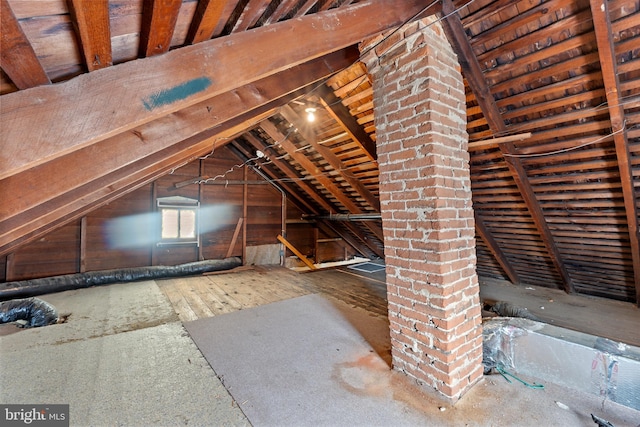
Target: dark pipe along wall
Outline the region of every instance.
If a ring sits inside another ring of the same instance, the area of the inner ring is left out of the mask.
[[[0,283],[0,301],[16,298],[23,298],[68,290],[115,283],[154,279],[166,277],[175,277],[201,274],[206,272],[228,270],[239,266],[243,263],[238,256],[224,259],[200,261],[173,266],[155,266],[119,269],[72,274],[38,279]]]

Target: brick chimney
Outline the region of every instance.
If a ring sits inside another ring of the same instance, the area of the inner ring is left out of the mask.
[[[384,237],[393,365],[395,369],[415,378],[423,385],[434,389],[449,402],[455,402],[482,377],[482,341],[479,290],[476,270],[474,219],[471,196],[465,93],[457,58],[435,18],[431,17],[404,26],[397,31],[363,43],[360,47],[362,58],[373,80],[374,104]]]

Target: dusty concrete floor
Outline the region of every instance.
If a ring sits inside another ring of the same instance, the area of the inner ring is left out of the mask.
[[[171,425],[249,425],[247,420],[187,334],[168,301],[153,281],[119,284],[47,295],[41,297],[62,312],[71,312],[67,323],[25,330],[0,337],[0,402],[21,404],[70,404],[70,425],[85,426],[128,425],[132,426]],[[2,325],[6,332],[14,325]]]
[[[0,400],[4,403],[69,403],[72,425],[212,425],[250,425],[245,417],[185,331],[168,300],[154,281],[128,284],[119,284],[41,296],[63,312],[71,312],[68,323],[21,331],[0,337]],[[564,426],[584,426],[595,425],[590,419],[591,413],[608,420],[615,426],[640,426],[640,412],[582,393],[545,383],[545,390],[532,390],[518,384],[509,384],[498,376],[487,377],[454,406],[445,405],[400,374],[392,372],[388,380],[398,384],[403,392],[390,397],[410,400],[424,415],[425,425]],[[229,287],[237,280],[246,288],[241,272],[224,278]],[[4,332],[13,331],[11,325],[3,325]]]

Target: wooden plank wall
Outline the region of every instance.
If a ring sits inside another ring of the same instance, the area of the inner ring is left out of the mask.
[[[155,265],[173,265],[205,259],[218,259],[226,257],[239,219],[246,215],[232,251],[231,256],[243,256],[243,241],[249,246],[279,243],[275,237],[282,232],[281,193],[256,174],[237,166],[242,162],[224,147],[205,160],[197,160],[181,167],[155,181],[95,210],[82,219],[66,225],[0,259],[0,281],[22,280],[88,271]],[[169,196],[182,196],[200,200],[201,245],[156,246],[160,231],[156,213],[156,198]],[[329,240],[338,237],[316,232],[312,223],[299,223],[304,213],[288,202],[287,217],[298,223],[288,226],[288,240],[319,262],[344,259],[346,253],[353,257],[354,251],[351,247],[345,252],[345,243],[340,240],[317,244],[316,239]],[[175,185],[200,177],[217,177],[214,183],[203,184]],[[138,242],[134,247],[125,247],[119,238],[132,239]],[[316,259],[316,249],[320,258]]]

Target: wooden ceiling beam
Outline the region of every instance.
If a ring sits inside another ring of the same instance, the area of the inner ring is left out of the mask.
[[[288,105],[281,108],[280,114],[288,121],[297,128],[298,132],[313,149],[318,152],[345,181],[377,212],[380,212],[380,204],[379,199],[370,192],[362,183],[359,179],[349,172],[347,167],[343,163],[329,148],[317,143],[317,138],[314,132],[309,126],[305,119],[301,117]]]
[[[260,126],[271,138],[315,180],[319,183],[337,199],[348,212],[358,213],[362,212],[361,208],[357,205],[327,176],[309,159],[301,152],[297,150],[297,148],[285,135],[281,133],[271,121],[268,120],[260,123]]]
[[[185,109],[181,111],[106,140],[105,146],[117,148],[123,152],[114,151],[113,156],[104,158],[94,168],[84,168],[76,159],[70,160],[71,154],[55,159],[11,177],[0,180],[0,188],[5,203],[0,208],[0,222],[15,216],[23,216],[24,212],[35,208],[45,202],[61,195],[94,179],[96,175],[103,174],[136,160],[140,156],[148,155],[190,137],[209,130],[229,119],[305,87],[309,83],[325,77],[358,55],[358,49],[352,48],[349,53],[341,52],[295,67],[283,72]],[[44,192],[38,184],[45,178],[50,184]],[[96,156],[102,156],[101,145],[97,145],[94,151]],[[92,151],[89,146],[75,152]],[[24,191],[32,187],[38,191]]]
[[[268,25],[277,22],[285,16],[294,7],[298,0],[282,0],[278,5],[274,11],[264,20],[264,25]]]
[[[182,0],[143,0],[142,19],[142,24],[140,33],[139,54],[140,58],[149,57],[165,53],[169,51],[173,35],[182,3]]]
[[[640,307],[640,249],[639,212],[636,202],[636,196],[634,186],[634,178],[630,160],[629,146],[625,124],[625,114],[623,104],[620,98],[619,83],[614,45],[612,37],[612,29],[607,0],[590,0],[592,14],[603,80],[606,91],[606,95],[617,159],[621,183],[630,241],[636,296],[636,304]]]
[[[33,48],[22,29],[7,0],[0,0],[0,66],[19,90],[26,89],[42,85],[49,85],[51,82],[37,56]],[[3,126],[6,130],[7,123],[3,121]]]
[[[336,96],[330,88],[325,85],[318,87],[317,94],[320,99],[320,103],[333,119],[348,133],[349,137],[361,147],[371,161],[377,162],[376,145],[371,138],[357,122],[355,118],[351,115],[347,107],[342,104],[340,99]]]
[[[188,31],[186,39],[186,44],[194,44],[199,43],[220,35],[223,31],[227,21],[235,8],[239,0],[199,0],[196,10]]]
[[[95,192],[96,187],[110,191],[116,188],[108,179],[116,179],[111,172],[134,173],[145,158],[168,150],[194,138],[200,140],[220,132],[220,127],[235,117],[241,117],[248,111],[269,107],[271,102],[275,102],[280,106],[302,94],[301,87],[325,77],[349,63],[359,54],[355,48],[348,53],[341,52],[304,64],[204,102],[93,145],[85,147],[0,181],[0,193],[3,197],[3,202],[0,206],[0,247],[5,247],[31,233],[34,228],[45,229],[57,219],[82,207],[83,203],[91,203],[88,194]]]
[[[505,132],[507,128],[502,118],[494,98],[486,81],[479,63],[468,40],[463,26],[451,0],[442,0],[442,15],[451,15],[443,21],[443,28],[452,46],[458,57],[462,70],[493,133]],[[565,291],[569,293],[574,291],[573,282],[565,266],[561,255],[557,247],[542,210],[529,181],[525,170],[518,157],[512,157],[515,152],[515,147],[511,141],[499,145],[511,174],[530,213],[548,253],[550,258],[561,278]]]
[[[90,1],[82,0],[67,0],[68,5],[80,43],[81,50],[83,54],[87,68],[89,72],[108,67],[113,65],[108,0],[94,0]]]
[[[0,120],[5,128],[0,135],[0,179],[77,149],[94,143],[233,89],[349,46],[381,31],[401,24],[423,8],[422,0],[373,0],[263,27],[173,50],[164,54],[141,60],[132,61],[106,68],[99,73],[84,74],[64,83],[6,94],[0,107]]]

